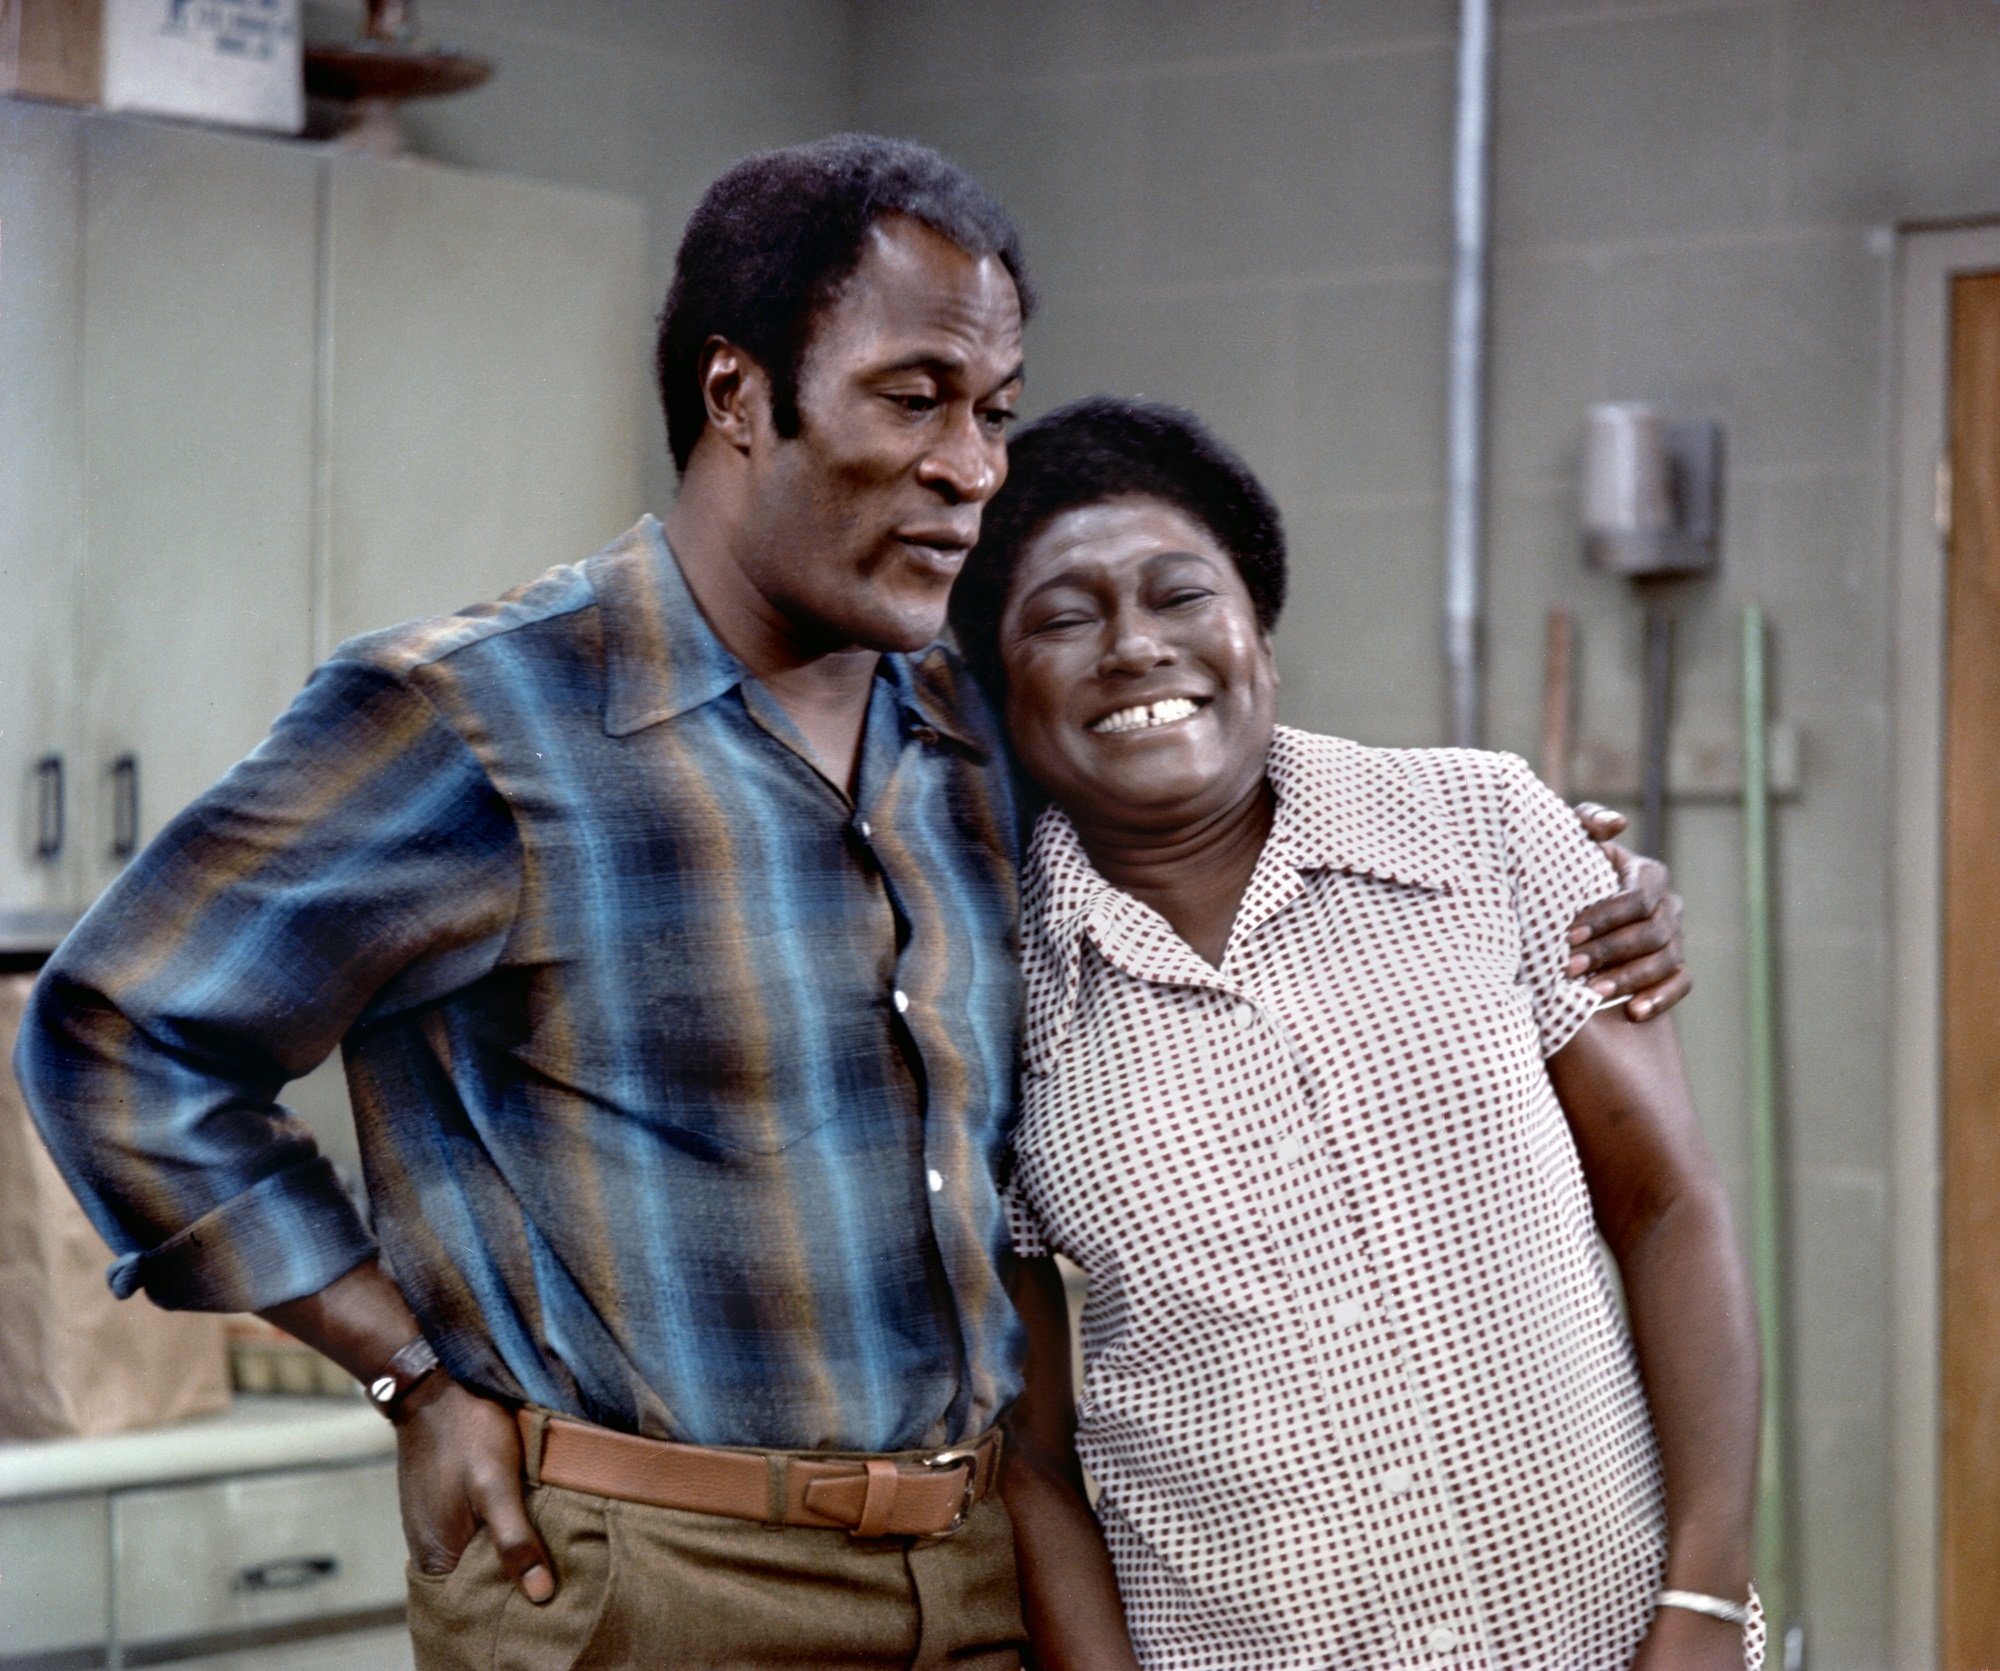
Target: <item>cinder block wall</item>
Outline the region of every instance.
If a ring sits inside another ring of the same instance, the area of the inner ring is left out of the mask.
[[[1580,416],[1597,399],[1645,399],[1728,426],[1725,570],[1683,620],[1679,725],[1684,735],[1734,735],[1738,606],[1761,600],[1772,620],[1776,709],[1805,735],[1803,793],[1779,812],[1784,1075],[1794,1154],[1792,1209],[1805,1608],[1813,1666],[1875,1671],[1890,1664],[1887,944],[1891,307],[1898,222],[2000,213],[2000,7],[1964,0],[1498,0],[1490,742],[1535,754],[1544,609],[1563,601],[1579,610],[1583,735],[1628,742],[1637,736],[1637,616],[1624,586],[1582,569],[1572,506]],[[1029,343],[1032,408],[1103,387],[1179,400],[1213,419],[1278,491],[1294,540],[1295,598],[1279,640],[1288,718],[1376,742],[1442,742],[1445,692],[1438,646],[1455,5],[1448,0],[1016,0],[858,0],[860,121],[941,144],[982,172],[1021,216],[1048,302]],[[1741,1200],[1745,1158],[1739,814],[1717,805],[1679,811],[1671,835],[1700,985],[1682,1020],[1700,1104]]]

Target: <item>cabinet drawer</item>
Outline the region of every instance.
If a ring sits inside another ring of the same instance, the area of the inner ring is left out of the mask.
[[[0,1501],[0,1627],[0,1657],[101,1644],[108,1615],[107,1502],[102,1495],[43,1501]]]
[[[400,1604],[405,1598],[405,1552],[398,1511],[394,1463],[377,1463],[121,1493],[117,1499],[113,1537],[117,1577],[115,1605],[120,1637],[134,1644],[278,1624]]]

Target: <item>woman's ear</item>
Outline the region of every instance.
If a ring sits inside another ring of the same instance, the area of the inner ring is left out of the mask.
[[[698,372],[710,429],[731,448],[747,452],[760,425],[768,428],[770,420],[770,383],[760,364],[738,345],[718,336],[705,342]]]

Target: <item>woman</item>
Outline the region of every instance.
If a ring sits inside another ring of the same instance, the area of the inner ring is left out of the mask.
[[[1028,1010],[1012,1201],[1031,1348],[1009,1485],[1029,1620],[1044,1666],[1453,1666],[1717,1668],[1755,1658],[1759,1625],[1721,1617],[1748,1601],[1758,1362],[1752,1301],[1669,1029],[1633,1023],[1565,974],[1572,911],[1609,890],[1612,872],[1561,804],[1513,757],[1452,750],[1378,750],[1278,727],[1270,635],[1284,592],[1284,548],[1275,509],[1246,467],[1183,413],[1098,399],[1060,410],[1022,433],[952,607],[961,644],[1001,701],[1018,759],[1051,801],[1030,843],[1022,911]],[[1071,1401],[1066,1316],[1053,1251],[1087,1272],[1082,1403]],[[1597,1255],[1600,1231],[1620,1267],[1630,1332]],[[1101,1526],[1082,1495],[1078,1455],[1101,1486]]]

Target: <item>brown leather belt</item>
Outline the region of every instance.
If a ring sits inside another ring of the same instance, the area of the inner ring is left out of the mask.
[[[681,1444],[630,1435],[539,1410],[521,1409],[517,1415],[529,1479],[550,1485],[652,1506],[739,1518],[774,1525],[846,1530],[858,1537],[946,1535],[957,1530],[972,1507],[992,1491],[998,1476],[1002,1440],[997,1428],[966,1446],[925,1453],[817,1458],[807,1453],[724,1449]]]

